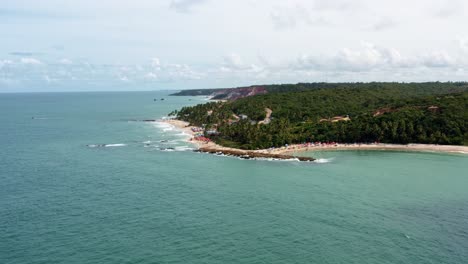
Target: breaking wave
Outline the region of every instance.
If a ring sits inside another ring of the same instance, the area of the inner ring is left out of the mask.
[[[192,151],[195,149],[188,146],[177,146],[176,148],[175,146],[175,151]]]
[[[327,158],[329,159],[323,158],[319,158],[321,159],[317,159],[313,162],[321,164],[325,163],[329,163],[333,161],[333,158]]]
[[[116,144],[106,144],[105,147],[121,147],[126,146],[126,144],[120,143]]]
[[[122,143],[119,143],[115,144],[91,144],[87,145],[87,147],[92,148],[109,147],[120,147],[127,146],[127,145]]]
[[[154,126],[157,128],[163,129],[161,130],[163,131],[170,131],[174,130],[175,127],[172,125],[164,122],[160,122],[156,121],[158,122],[153,122]]]

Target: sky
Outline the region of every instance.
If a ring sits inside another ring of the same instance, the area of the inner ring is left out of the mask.
[[[382,81],[409,82],[434,81],[468,81],[468,1],[460,0],[208,0],[0,0],[0,92],[86,91],[123,90],[172,90],[202,88],[234,87],[258,84],[310,82],[359,82]]]

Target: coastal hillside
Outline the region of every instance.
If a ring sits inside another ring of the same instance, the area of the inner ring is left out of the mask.
[[[172,96],[209,96],[213,94],[215,92],[224,90],[226,89],[190,89],[186,90],[183,90],[169,95]]]
[[[362,143],[376,142],[389,143],[414,143],[468,145],[467,123],[468,119],[468,83],[372,83],[328,84],[318,83],[316,84],[274,85],[266,87],[267,93],[224,102],[211,102],[191,107],[185,107],[173,113],[177,118],[205,128],[205,136],[222,145],[248,149],[276,147],[288,144],[321,141],[319,142]]]
[[[449,92],[465,91],[468,84],[466,83],[442,83],[438,82],[426,83],[390,83],[375,82],[371,83],[308,83],[286,84],[256,85],[244,87],[230,88],[224,89],[220,88],[216,89],[197,89],[183,90],[179,92],[171,94],[171,96],[208,96],[215,100],[235,100],[246,97],[262,94],[307,91],[317,89],[341,89],[364,88],[393,88],[397,87],[401,89],[416,91],[422,94],[429,93],[437,93],[438,91],[442,93]]]
[[[222,89],[200,89],[184,90],[170,95],[173,96],[209,96],[213,100],[236,100],[242,98],[256,95],[260,94],[264,94],[268,93],[267,89],[263,86],[251,86],[249,87],[245,87]]]

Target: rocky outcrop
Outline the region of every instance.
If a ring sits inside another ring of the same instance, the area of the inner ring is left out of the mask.
[[[201,147],[196,151],[198,152],[216,154],[220,154],[237,157],[245,159],[249,159],[262,158],[272,159],[287,160],[296,159],[300,161],[313,161],[316,159],[309,157],[304,157],[288,155],[278,154],[273,154],[261,152],[249,151],[245,150],[227,149],[220,149],[209,147]]]

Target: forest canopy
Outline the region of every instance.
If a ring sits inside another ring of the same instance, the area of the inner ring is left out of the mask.
[[[206,134],[219,144],[248,149],[276,147],[294,143],[314,142],[367,143],[374,142],[407,144],[414,143],[468,145],[467,123],[468,83],[436,83],[320,83],[265,86],[269,93],[223,102],[211,102],[190,107],[185,107],[173,113],[177,119],[187,121],[194,125],[215,129],[219,132],[211,136]],[[266,120],[266,113],[271,109],[271,117]]]

